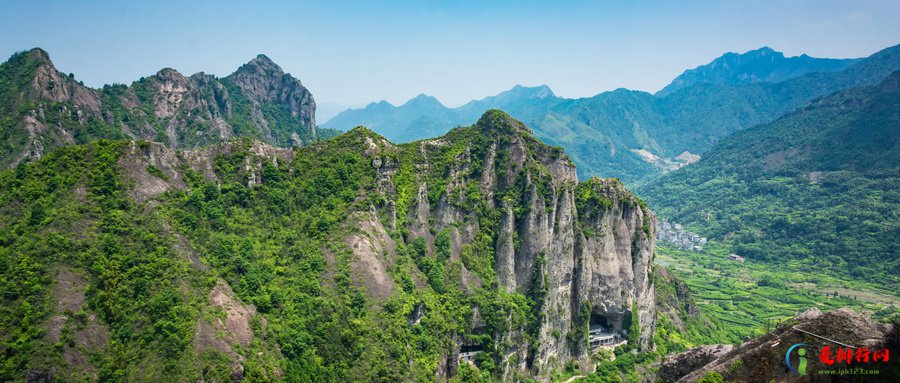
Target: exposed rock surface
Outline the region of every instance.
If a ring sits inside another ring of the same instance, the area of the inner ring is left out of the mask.
[[[464,190],[470,182],[475,182],[491,207],[500,210],[500,224],[495,243],[496,269],[499,288],[539,298],[541,325],[534,346],[524,340],[521,328],[494,337],[500,342],[510,344],[505,350],[504,379],[511,380],[518,375],[534,376],[541,380],[549,379],[549,372],[569,359],[587,359],[587,328],[592,321],[626,334],[632,317],[638,320],[641,347],[647,347],[654,327],[654,290],[649,275],[653,255],[655,218],[642,202],[626,191],[619,181],[593,179],[579,185],[573,164],[561,150],[540,144],[527,127],[502,112],[489,110],[472,129],[487,140],[469,142],[451,133],[444,137],[410,144],[418,152],[414,165],[417,170],[414,199],[405,220],[410,239],[423,238],[430,253],[435,251],[435,234],[447,229],[451,234],[450,258],[458,257],[461,246],[475,241],[479,228],[479,221],[465,201],[454,200],[455,190]],[[447,180],[444,192],[437,200],[430,198],[427,174],[436,171]],[[447,148],[467,142],[445,170],[437,170],[434,162]],[[385,170],[382,192],[386,200],[393,200],[393,187],[388,187],[391,173]],[[461,286],[479,283],[478,278],[463,266]],[[369,155],[388,159],[393,147],[371,149]],[[495,195],[519,195],[518,200],[507,199],[497,200]],[[377,158],[372,164],[381,169],[385,163]],[[448,372],[455,369],[456,361],[447,362]],[[480,165],[481,171],[473,175],[471,169]],[[389,203],[382,207],[392,214]],[[439,371],[438,377],[451,376]]]
[[[55,305],[54,315],[50,316],[47,326],[46,336],[48,341],[61,345],[62,357],[68,368],[60,371],[31,370],[26,377],[26,381],[42,382],[54,382],[54,375],[68,379],[97,379],[97,369],[90,357],[91,353],[98,352],[106,347],[109,337],[108,331],[95,314],[85,308],[85,293],[88,283],[85,277],[76,273],[73,269],[64,266],[59,268],[53,290]]]
[[[289,109],[292,116],[298,119],[305,126],[311,129],[311,133],[315,136],[315,102],[311,93],[303,86],[299,80],[284,72],[281,68],[265,55],[259,55],[226,78],[238,85],[251,100],[258,104],[271,103],[284,106]]]
[[[898,344],[897,330],[894,326],[876,322],[870,317],[845,308],[825,313],[813,308],[782,324],[772,332],[742,344],[727,352],[705,348],[690,350],[675,356],[662,365],[657,376],[662,382],[694,382],[711,372],[717,372],[730,382],[766,382],[774,380],[780,382],[831,382],[835,375],[819,374],[818,370],[827,370],[858,367],[882,370],[882,374],[875,376],[843,376],[837,381],[886,382],[896,381],[897,365],[895,359],[892,364],[880,362],[861,364],[855,360],[855,349],[867,348],[871,351],[887,348],[891,351],[895,350]],[[789,370],[784,362],[786,353],[791,346],[803,342],[808,353],[807,376],[801,376]],[[839,348],[851,347],[854,351],[854,361],[849,364],[837,362],[830,366],[819,361],[820,350],[829,346],[834,358]],[[690,368],[691,373],[683,374],[687,369],[678,362],[703,366]]]
[[[209,314],[216,316],[212,321],[202,318],[198,320],[194,340],[194,347],[197,354],[209,350],[214,350],[227,356],[231,362],[230,379],[235,382],[243,380],[245,368],[246,357],[241,353],[249,347],[254,340],[260,338],[260,334],[255,334],[250,320],[258,315],[254,306],[242,303],[226,282],[220,279],[211,290],[208,297]],[[262,358],[264,353],[272,353],[277,358],[281,358],[280,352],[267,346],[265,351],[252,356],[256,358]],[[262,331],[266,331],[267,321],[263,318],[259,318]],[[274,374],[279,375],[280,371],[276,370]]]
[[[694,371],[702,368],[714,360],[733,350],[733,345],[709,345],[699,347],[673,355],[667,357],[661,366],[656,377],[660,382],[674,382]]]
[[[126,177],[135,183],[135,187],[130,190],[131,197],[139,202],[143,202],[160,195],[171,189],[185,189],[187,186],[183,179],[185,169],[190,169],[204,176],[207,181],[214,181],[218,179],[214,165],[215,157],[222,155],[229,155],[245,149],[249,155],[244,157],[243,165],[239,171],[245,178],[250,186],[262,184],[266,181],[261,176],[261,169],[265,163],[277,167],[281,164],[289,163],[294,157],[294,150],[287,148],[280,148],[256,141],[240,141],[191,150],[174,150],[159,143],[142,141],[138,142],[131,141],[126,155],[119,158],[119,166],[125,170]]]
[[[357,214],[351,221],[355,221],[355,227],[359,228],[361,232],[350,235],[347,240],[353,254],[350,264],[354,274],[358,277],[357,283],[366,287],[369,295],[382,301],[388,298],[393,293],[393,282],[387,270],[391,265],[396,246],[375,214]]]
[[[0,67],[5,76],[12,79],[10,93],[15,95],[0,108],[0,115],[11,118],[16,131],[14,144],[0,161],[2,167],[14,166],[20,162],[38,159],[53,147],[86,143],[99,138],[116,139],[126,138],[158,141],[171,148],[191,148],[226,141],[233,137],[248,136],[279,146],[305,145],[316,140],[315,101],[310,91],[265,56],[260,55],[241,67],[231,75],[221,78],[202,73],[186,76],[173,69],[166,68],[151,76],[142,78],[130,85],[108,85],[101,89],[91,89],[56,69],[45,51],[36,48],[15,55]]]
[[[198,322],[197,332],[195,338],[195,347],[199,350],[207,348],[213,348],[237,360],[241,357],[233,350],[232,345],[237,344],[243,347],[248,346],[254,337],[250,324],[250,318],[256,315],[256,309],[251,305],[244,305],[235,296],[230,287],[224,281],[219,280],[216,285],[209,293],[208,301],[211,307],[224,313],[224,315],[217,318],[210,323],[202,320]]]
[[[686,326],[685,321],[691,320],[700,321],[700,325],[708,325],[706,317],[701,315],[699,307],[694,300],[689,288],[683,281],[677,278],[667,269],[657,264],[654,269],[657,284],[654,286],[657,302],[657,309],[659,313],[669,319],[678,330],[686,330]]]
[[[364,164],[372,167],[373,187],[358,196],[357,201],[368,201],[361,210],[350,212],[341,244],[347,247],[353,284],[364,287],[373,302],[384,302],[399,289],[389,272],[394,266],[399,240],[423,242],[428,257],[438,252],[437,239],[444,232],[447,268],[452,261],[459,271],[451,282],[467,293],[486,284],[477,271],[468,269],[463,259],[475,241],[486,236],[495,256],[496,288],[534,299],[538,326],[514,326],[489,335],[500,352],[499,371],[506,382],[528,377],[547,382],[552,372],[572,360],[588,362],[588,327],[595,323],[619,332],[623,337],[637,328],[633,338],[641,348],[649,348],[654,326],[655,295],[651,274],[656,222],[654,215],[617,180],[592,179],[579,184],[572,161],[560,149],[544,145],[520,122],[499,111],[489,111],[475,126],[457,130],[441,138],[398,146],[361,127],[340,137],[340,150],[358,150]],[[219,181],[216,158],[226,157],[237,165],[237,176],[251,186],[268,181],[261,175],[263,166],[292,166],[295,156],[312,156],[338,143],[327,141],[296,152],[246,140],[195,150],[176,150],[157,143],[132,143],[119,162],[135,185],[132,197],[141,202],[151,201],[166,190],[186,188],[182,173],[188,168],[210,181]],[[252,333],[228,328],[228,323],[241,324],[246,315],[228,310],[227,319],[222,319],[223,331],[234,334],[219,340],[212,336],[215,326],[199,324],[197,338],[233,357],[226,345],[254,339]],[[456,336],[434,376],[443,381],[456,374],[462,337]],[[411,326],[428,317],[427,309],[416,307],[407,318]],[[416,288],[428,288],[428,277],[414,270],[411,276]],[[470,332],[484,331],[482,319],[475,314]],[[330,267],[341,261],[327,251],[325,257]],[[407,169],[404,180],[398,180],[400,169]],[[485,231],[485,225],[496,228],[496,232]],[[220,302],[210,295],[213,306]]]

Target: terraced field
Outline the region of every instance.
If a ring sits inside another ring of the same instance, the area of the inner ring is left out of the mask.
[[[668,264],[667,268],[688,284],[701,311],[726,329],[731,341],[762,334],[778,322],[792,317],[812,306],[825,311],[849,306],[858,311],[867,311],[881,319],[899,315],[897,309],[900,305],[900,298],[879,287],[861,282],[844,280],[818,273],[805,273],[792,266],[774,270],[772,266],[751,262],[740,263],[726,259],[727,250],[708,245],[705,253],[683,251],[661,244],[657,247],[656,264]]]

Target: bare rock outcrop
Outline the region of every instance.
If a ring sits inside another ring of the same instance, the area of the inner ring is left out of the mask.
[[[740,345],[727,352],[720,354],[707,363],[678,378],[683,368],[664,363],[657,376],[664,381],[673,381],[681,383],[695,382],[707,374],[718,373],[728,382],[766,382],[774,380],[780,382],[831,382],[836,375],[820,374],[819,370],[835,370],[858,367],[884,370],[883,374],[862,376],[855,380],[853,376],[844,376],[841,381],[890,382],[895,381],[896,364],[882,363],[860,364],[855,358],[856,350],[866,348],[873,352],[879,349],[896,347],[898,342],[897,330],[893,325],[876,322],[866,314],[858,313],[847,307],[825,313],[812,308],[790,320],[781,323],[776,330]],[[791,346],[802,343],[808,354],[807,375],[802,376],[789,370],[785,364],[785,356]],[[828,346],[834,356],[840,348],[851,349],[854,354],[853,362],[828,365],[819,360],[820,351]],[[709,355],[696,349],[682,353],[686,355]],[[671,380],[664,379],[671,376]]]
[[[445,137],[397,146],[365,128],[358,128],[333,141],[324,142],[299,152],[244,140],[197,150],[174,150],[157,143],[132,143],[119,161],[135,184],[134,199],[148,201],[168,190],[186,188],[182,173],[188,168],[214,182],[220,181],[215,158],[226,156],[238,172],[227,176],[245,180],[249,186],[267,182],[261,175],[263,166],[290,166],[296,154],[312,156],[332,150],[356,150],[363,163],[371,167],[372,188],[359,192],[354,202],[357,208],[348,215],[340,242],[348,251],[353,284],[365,288],[373,303],[383,302],[400,290],[391,274],[401,246],[424,242],[424,256],[435,257],[441,250],[446,274],[458,279],[441,281],[459,286],[465,294],[496,280],[496,288],[528,297],[534,304],[535,325],[514,325],[489,335],[496,351],[499,375],[508,382],[527,375],[543,382],[570,360],[587,367],[590,355],[589,326],[601,326],[647,349],[654,329],[655,292],[649,273],[653,259],[656,220],[652,212],[616,180],[577,180],[574,164],[561,149],[544,145],[520,122],[499,111],[489,111],[475,126],[452,132]],[[435,376],[448,380],[456,373],[463,336],[456,333]],[[480,240],[484,254],[494,253],[494,269],[487,272],[471,261],[473,245]],[[415,288],[430,288],[432,276],[411,269]],[[214,341],[203,337],[214,328],[199,326],[198,339]],[[243,332],[232,330],[235,342],[240,343]],[[339,260],[326,254],[326,259],[332,268]],[[468,332],[484,334],[484,324]],[[216,348],[228,355],[228,349],[220,343]]]
[[[275,147],[258,141],[246,142],[239,141],[192,150],[174,150],[159,143],[143,141],[133,141],[128,144],[127,152],[119,158],[119,166],[125,170],[126,177],[135,183],[130,192],[131,197],[139,202],[144,202],[160,195],[171,189],[185,190],[187,185],[184,180],[184,169],[189,169],[202,175],[208,181],[218,181],[214,163],[217,156],[234,154],[240,152],[244,153],[244,161],[238,175],[246,177],[249,187],[266,182],[261,176],[261,169],[267,164],[277,167],[293,160],[295,154],[292,149]]]
[[[689,350],[673,355],[667,357],[658,370],[656,377],[660,382],[674,382],[696,370],[701,369],[714,360],[733,350],[733,345],[706,345]]]
[[[66,75],[56,69],[46,51],[36,48],[29,51],[15,54],[4,66],[5,76],[16,79],[9,84],[23,84],[10,90],[19,94],[1,111],[14,121],[18,136],[10,156],[0,159],[0,167],[14,166],[23,161],[38,160],[54,147],[87,143],[99,139],[130,139],[160,142],[173,149],[182,148],[190,149],[228,141],[234,137],[254,137],[270,144],[286,147],[309,144],[317,140],[314,99],[310,91],[262,54],[227,77],[219,78],[201,72],[188,77],[171,68],[165,68],[153,75],[142,78],[128,86],[120,84],[107,85],[100,89],[92,89],[75,80],[74,75]]]
[[[640,347],[648,347],[654,326],[655,299],[653,285],[649,276],[655,242],[655,218],[642,202],[627,191],[619,181],[594,179],[578,184],[574,164],[561,150],[540,144],[527,127],[500,111],[488,111],[472,129],[490,140],[470,144],[449,163],[449,168],[441,175],[447,178],[445,193],[436,201],[429,199],[425,175],[434,170],[432,153],[441,153],[443,147],[458,145],[451,136],[418,142],[420,155],[415,165],[421,175],[415,199],[406,219],[410,238],[425,238],[430,252],[434,250],[435,233],[445,230],[455,233],[460,243],[473,243],[478,229],[478,221],[466,204],[464,193],[454,193],[470,182],[476,182],[488,205],[499,210],[500,221],[495,242],[495,267],[500,288],[532,297],[539,303],[541,324],[533,344],[525,341],[521,329],[494,335],[498,342],[512,345],[504,351],[504,380],[510,380],[517,375],[533,376],[542,381],[549,379],[549,372],[569,360],[588,360],[588,329],[590,325],[602,325],[624,336],[633,329],[641,329],[636,338]],[[484,170],[473,179],[464,178],[476,160]],[[455,369],[455,361],[449,361],[447,369]],[[483,158],[473,158],[475,151]],[[470,273],[463,265],[463,274]]]
[[[293,117],[297,118],[302,125],[310,129],[312,135],[315,136],[315,102],[311,93],[303,86],[299,80],[284,72],[281,68],[265,55],[259,55],[226,78],[239,86],[248,97],[258,105],[264,102],[272,103],[286,107]]]
[[[63,265],[57,272],[53,289],[54,309],[46,326],[46,337],[49,342],[62,345],[59,349],[68,369],[55,371],[31,370],[26,377],[26,381],[53,381],[54,375],[68,379],[96,379],[98,372],[97,367],[91,359],[89,354],[101,351],[106,347],[110,336],[106,327],[95,314],[85,307],[85,294],[88,283],[85,277],[79,274],[73,269]]]

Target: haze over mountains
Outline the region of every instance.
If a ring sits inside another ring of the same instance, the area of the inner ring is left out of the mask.
[[[760,266],[794,268],[806,284],[825,274],[893,286],[900,272],[900,45],[860,60],[786,58],[768,48],[726,56],[679,76],[663,95],[620,89],[580,100],[557,97],[548,86],[520,87],[452,109],[423,94],[398,107],[383,101],[345,112],[317,128],[313,93],[262,54],[222,79],[201,73],[187,77],[169,68],[127,85],[91,89],[57,70],[41,48],[18,53],[0,66],[0,292],[0,381],[463,381],[562,381],[561,371],[588,374],[603,355],[593,343],[599,332],[620,344],[615,358],[597,370],[611,381],[653,379],[653,364],[668,353],[698,344],[743,339],[753,328],[736,333],[704,317],[698,305],[714,304],[724,311],[735,309],[712,293],[695,303],[687,286],[653,262],[657,252],[655,210]],[[715,367],[737,381],[763,370],[732,365]],[[396,144],[369,128],[355,127],[340,135],[333,124],[366,124],[395,138],[418,141]],[[739,297],[761,308],[770,303],[749,293]],[[739,288],[722,269],[714,283]],[[633,195],[622,182],[589,175],[616,176],[638,187]],[[822,298],[804,289],[802,303]],[[773,281],[740,281],[761,286]],[[718,255],[691,253],[709,260]]]
[[[817,100],[772,122],[734,133],[716,145],[698,162],[653,181],[637,190],[658,211],[671,219],[691,225],[707,235],[731,245],[735,252],[756,260],[774,263],[800,261],[812,268],[878,281],[887,286],[900,282],[900,251],[897,246],[900,235],[900,86],[900,70],[878,84],[855,87]]]
[[[455,126],[471,124],[485,109],[499,108],[522,120],[534,129],[537,137],[550,144],[564,147],[577,164],[580,178],[596,175],[620,178],[630,185],[652,178],[696,160],[718,140],[735,131],[769,121],[816,98],[849,86],[877,82],[900,67],[900,49],[895,45],[864,59],[820,59],[807,56],[785,58],[781,53],[765,48],[741,54],[729,53],[707,65],[686,72],[673,81],[662,95],[624,89],[601,93],[591,98],[569,99],[558,97],[546,86],[530,87],[517,86],[498,95],[470,102],[458,108],[446,108],[435,99],[421,95],[400,106],[394,106],[384,101],[370,104],[365,108],[345,111],[321,125],[328,128],[344,130],[360,125],[367,126],[393,140],[403,142],[434,136]]]
[[[763,47],[758,49],[741,54],[729,52],[707,64],[693,69],[687,70],[676,78],[668,85],[654,95],[664,97],[677,91],[699,83],[706,83],[724,85],[737,85],[764,82],[774,83],[783,81],[813,72],[830,72],[843,69],[860,59],[840,59],[814,58],[805,54],[793,57],[785,57],[783,53],[768,47]]]

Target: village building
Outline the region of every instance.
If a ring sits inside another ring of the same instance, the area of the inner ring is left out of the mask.
[[[707,238],[703,237],[696,233],[685,231],[681,224],[672,224],[666,221],[662,221],[658,226],[656,236],[659,241],[673,245],[677,248],[684,250],[698,252],[702,252],[704,247],[707,242]]]

